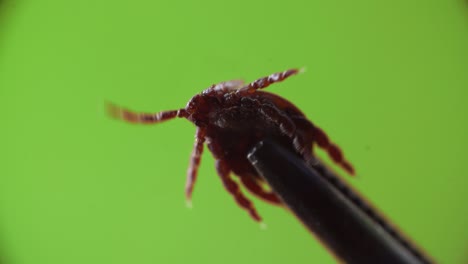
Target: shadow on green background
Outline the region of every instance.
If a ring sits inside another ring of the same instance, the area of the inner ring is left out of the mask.
[[[255,200],[255,204],[269,226],[265,232],[236,206],[215,175],[211,154],[204,155],[198,183],[195,189],[193,210],[185,209],[183,193],[186,169],[193,142],[194,127],[183,119],[155,126],[134,126],[111,120],[104,114],[104,100],[110,100],[136,110],[149,112],[183,107],[191,96],[214,83],[243,77],[248,81],[267,74],[293,67],[307,66],[308,72],[268,89],[296,103],[312,121],[325,129],[333,140],[340,144],[360,177],[349,181],[440,263],[461,263],[466,260],[468,208],[467,181],[467,123],[468,51],[467,10],[462,1],[395,1],[388,3],[369,1],[230,1],[165,2],[83,1],[25,1],[16,3],[2,19],[0,46],[0,90],[2,121],[0,181],[0,245],[10,263],[233,263],[334,263],[333,258],[287,211]]]

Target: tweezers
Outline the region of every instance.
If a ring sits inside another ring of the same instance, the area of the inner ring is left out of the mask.
[[[433,262],[412,243],[404,237],[384,218],[342,180],[323,164],[309,165],[301,158],[271,141],[265,140],[256,145],[248,155],[248,159],[283,202],[311,232],[328,248],[339,261],[352,264],[356,263],[383,264],[427,264]]]

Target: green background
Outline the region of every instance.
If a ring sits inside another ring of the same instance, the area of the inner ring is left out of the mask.
[[[326,0],[302,1],[96,1],[18,0],[0,4],[0,117],[0,252],[4,262],[21,264],[106,263],[334,263],[334,259],[286,210],[253,200],[269,229],[263,230],[241,210],[224,190],[214,171],[212,155],[205,153],[194,195],[194,209],[186,209],[183,192],[186,171],[194,137],[194,126],[185,120],[176,120],[156,126],[136,126],[109,119],[105,114],[104,101],[109,100],[136,110],[152,112],[183,107],[194,94],[214,83],[235,78],[253,79],[293,67],[307,67],[307,72],[268,89],[294,102],[339,145],[356,168],[359,178],[348,180],[440,263],[466,263],[468,259],[468,166],[467,151],[468,47],[468,5],[466,1],[375,1],[369,0],[347,1]]]

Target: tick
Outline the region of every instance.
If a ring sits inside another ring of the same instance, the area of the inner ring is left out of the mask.
[[[178,117],[187,119],[196,125],[196,138],[187,174],[185,192],[187,201],[191,202],[192,194],[205,143],[216,161],[216,170],[225,188],[234,198],[241,208],[247,210],[251,217],[257,221],[262,221],[253,204],[243,193],[238,183],[239,180],[245,188],[258,197],[277,205],[282,205],[281,201],[275,193],[271,191],[254,168],[247,159],[247,154],[259,141],[268,138],[288,149],[306,161],[313,160],[313,147],[317,146],[325,150],[333,161],[350,174],[355,174],[352,166],[344,157],[339,147],[330,141],[325,132],[308,120],[302,112],[293,104],[280,96],[260,90],[265,88],[274,83],[282,81],[291,76],[299,73],[300,69],[291,69],[286,71],[272,74],[245,85],[242,80],[233,80],[212,85],[190,99],[185,108],[154,113],[138,113],[112,104],[108,105],[109,113],[114,117],[131,123],[146,124],[157,124]],[[237,182],[233,179],[233,174],[239,178]]]

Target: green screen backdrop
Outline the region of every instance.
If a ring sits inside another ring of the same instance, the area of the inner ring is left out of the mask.
[[[468,5],[466,1],[370,1],[295,1],[103,1],[11,0],[0,3],[0,254],[4,264],[185,263],[335,263],[334,259],[286,210],[253,199],[268,228],[264,231],[242,211],[225,191],[215,172],[212,155],[205,151],[193,199],[194,209],[185,208],[184,191],[185,176],[194,139],[195,126],[182,119],[154,126],[136,126],[112,120],[105,115],[104,104],[106,100],[140,111],[152,112],[183,107],[192,96],[214,83],[239,78],[249,81],[268,74],[294,67],[307,67],[307,72],[267,89],[296,103],[312,121],[323,128],[342,148],[357,170],[358,178],[347,180],[440,263],[466,263],[468,259],[468,161],[467,157],[468,69]]]

